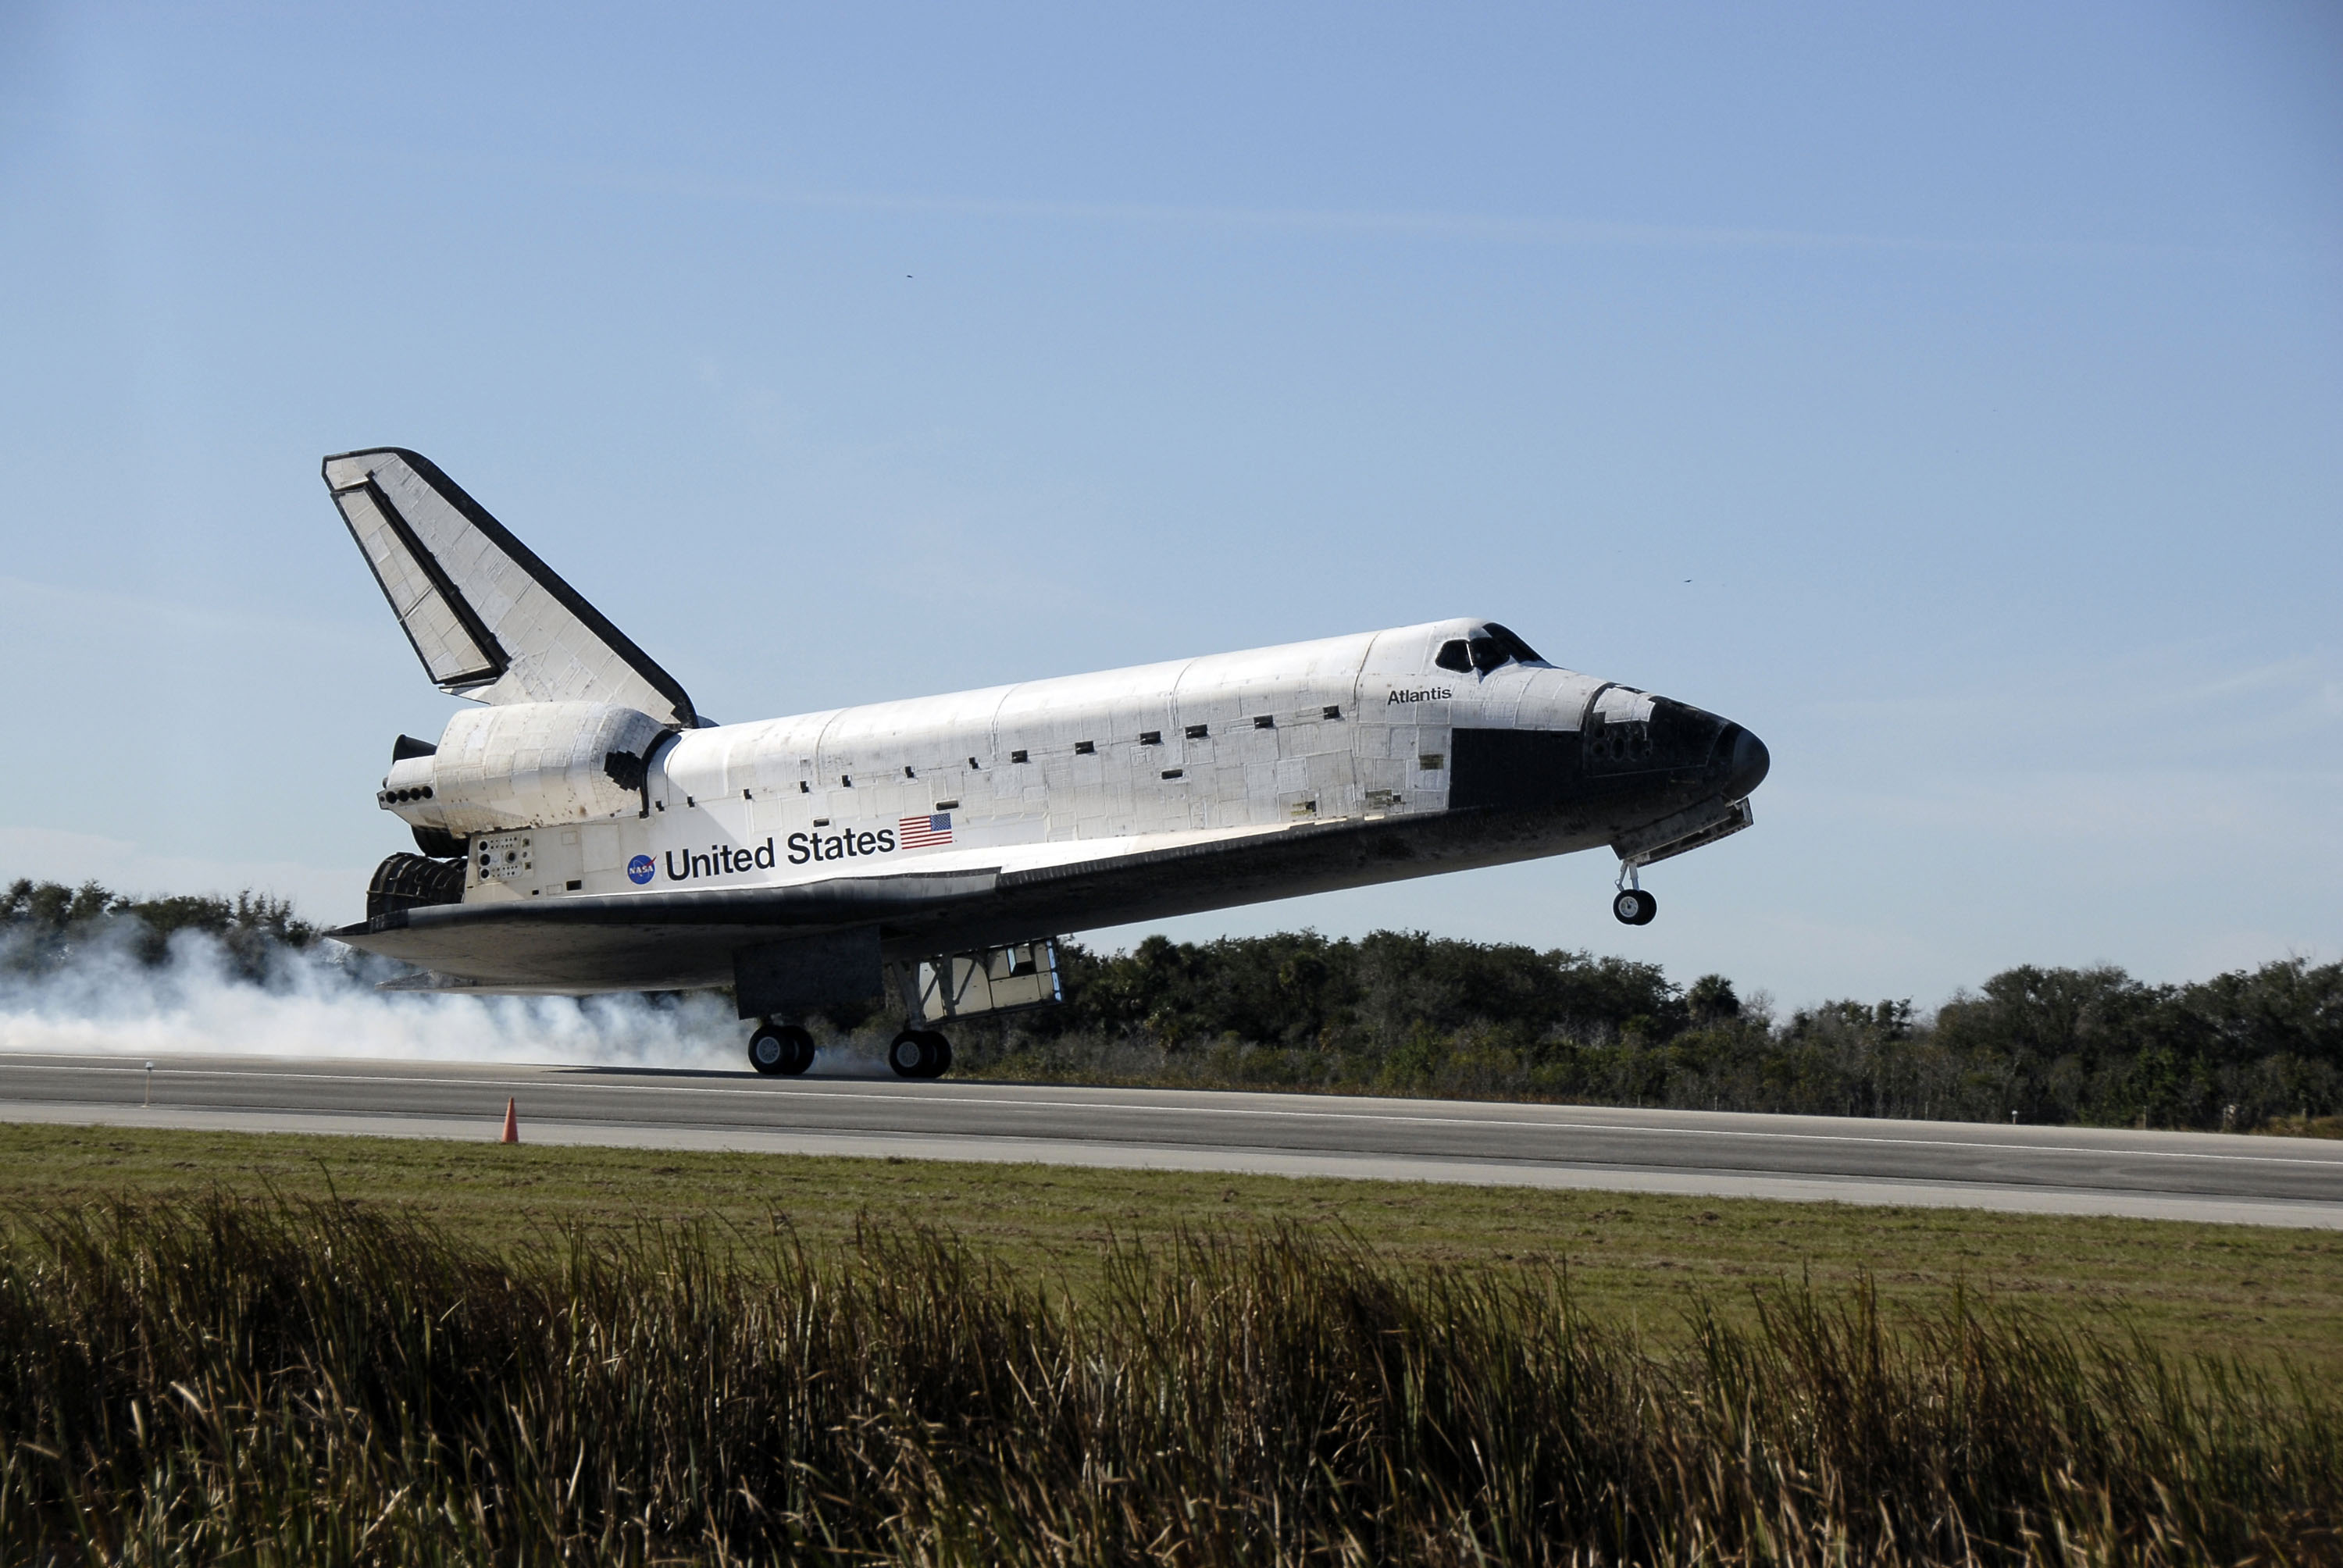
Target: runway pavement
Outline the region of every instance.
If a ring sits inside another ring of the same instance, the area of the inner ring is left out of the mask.
[[[996,1161],[1566,1187],[2137,1216],[2343,1229],[2343,1142],[2228,1135],[1192,1091],[1101,1089],[823,1076],[772,1080],[740,1072],[225,1057],[158,1057],[150,1077],[140,1058],[0,1054],[0,1121],[492,1139],[508,1096],[518,1101],[524,1141]]]

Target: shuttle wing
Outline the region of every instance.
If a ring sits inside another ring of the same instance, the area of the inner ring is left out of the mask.
[[[735,950],[789,935],[872,926],[916,926],[991,894],[1001,879],[997,868],[980,868],[962,871],[850,878],[778,888],[427,906],[377,916],[331,933],[348,945],[470,982],[468,989],[563,994],[730,984]]]
[[[683,688],[433,464],[411,450],[383,448],[327,457],[322,472],[339,510],[430,678],[442,690],[484,703],[569,700],[605,702],[632,708],[687,729],[700,722]]]
[[[1449,869],[1456,860],[1420,849],[1472,830],[1453,819],[1317,824],[1143,849],[1123,845],[1080,860],[1001,853],[999,864],[850,877],[785,886],[427,906],[382,914],[327,933],[344,943],[466,982],[468,990],[577,994],[597,990],[665,990],[730,983],[736,950],[799,933],[875,927],[890,952],[925,955],[1031,938],[1035,931],[1092,930],[1115,920],[1161,919],[1257,900],[1329,890],[1412,874]]]

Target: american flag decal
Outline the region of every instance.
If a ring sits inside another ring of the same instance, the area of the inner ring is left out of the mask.
[[[952,840],[951,817],[948,812],[901,818],[899,822],[898,835],[902,848],[907,849],[951,844]]]

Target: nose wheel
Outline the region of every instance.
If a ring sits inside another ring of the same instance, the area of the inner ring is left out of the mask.
[[[1613,903],[1614,916],[1623,925],[1640,926],[1649,924],[1656,915],[1657,904],[1655,897],[1640,887],[1639,867],[1634,861],[1623,862],[1618,890]]]
[[[762,1023],[751,1036],[748,1051],[750,1066],[761,1075],[799,1076],[810,1066],[816,1050],[810,1033],[800,1026]]]
[[[889,1050],[889,1062],[895,1073],[903,1079],[936,1079],[947,1072],[951,1065],[951,1049],[946,1038],[938,1031],[907,1029],[896,1036]]]

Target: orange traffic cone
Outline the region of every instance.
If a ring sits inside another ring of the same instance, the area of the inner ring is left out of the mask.
[[[516,1144],[519,1141],[516,1101],[508,1098],[502,1126],[499,1141],[508,1144]]]

